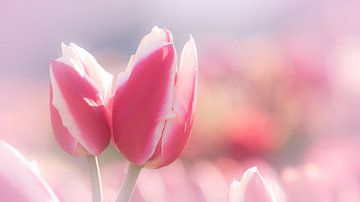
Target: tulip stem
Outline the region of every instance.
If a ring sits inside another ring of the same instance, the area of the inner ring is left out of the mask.
[[[91,181],[92,197],[92,201],[95,202],[103,202],[103,192],[101,182],[101,178],[99,166],[98,162],[97,157],[92,155],[88,155],[87,157],[89,164]]]
[[[120,189],[116,202],[129,202],[130,200],[136,184],[136,182],[139,176],[142,166],[134,165],[136,164],[129,163],[128,171],[124,181],[123,182]]]

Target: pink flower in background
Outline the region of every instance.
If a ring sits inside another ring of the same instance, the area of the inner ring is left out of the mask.
[[[233,154],[238,156],[250,154],[263,154],[267,152],[272,151],[280,146],[282,142],[279,139],[280,128],[276,122],[275,118],[271,116],[272,114],[268,113],[264,110],[259,110],[249,107],[246,109],[236,110],[228,116],[230,117],[226,126],[227,133],[229,137],[227,139],[230,149]]]
[[[2,164],[0,166],[0,195],[1,201],[59,201],[54,193],[45,181],[40,175],[35,164],[29,163],[20,153],[7,143],[0,141],[0,159],[2,160]]]
[[[129,161],[138,165],[144,165],[155,168],[167,165],[176,159],[182,151],[186,143],[192,128],[196,96],[197,74],[198,70],[196,46],[192,37],[185,45],[181,55],[180,68],[177,67],[175,50],[171,33],[167,30],[154,27],[150,34],[146,35],[142,40],[136,52],[131,58],[126,71],[119,76],[113,103],[113,129],[114,141],[117,147]]]
[[[112,76],[104,70],[88,52],[74,44],[66,45],[62,43],[62,56],[51,62],[50,73],[51,80],[50,97],[51,120],[55,137],[60,146],[66,151],[73,155],[80,155],[87,154],[98,155],[108,146],[110,139],[110,134],[109,119],[107,109],[107,103],[111,92]]]
[[[323,202],[333,201],[340,202],[355,202],[360,201],[360,176],[359,169],[360,171],[359,148],[360,140],[357,133],[354,134],[342,132],[340,136],[337,132],[335,135],[329,134],[325,135],[314,142],[311,147],[308,148],[302,162],[297,165],[291,165],[284,167],[281,173],[283,184],[289,201],[294,202],[312,201]]]
[[[266,201],[273,202],[277,202],[275,195],[267,181],[261,175],[256,167],[252,167],[245,171],[240,181],[234,180],[230,186],[229,195],[229,202],[252,202],[257,201],[268,202]]]

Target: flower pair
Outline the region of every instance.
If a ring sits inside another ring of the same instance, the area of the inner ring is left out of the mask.
[[[191,130],[194,118],[197,78],[197,54],[195,44],[192,38],[184,45],[179,66],[177,68],[176,54],[171,33],[167,30],[154,27],[151,32],[143,38],[135,54],[131,56],[129,63],[125,71],[120,73],[113,92],[112,91],[113,76],[105,71],[89,53],[74,44],[62,45],[62,56],[51,63],[50,72],[51,81],[50,96],[51,120],[56,140],[63,149],[73,155],[99,155],[108,145],[111,138],[119,150],[128,160],[137,165],[156,168],[167,165],[173,161],[179,156],[185,145]]]

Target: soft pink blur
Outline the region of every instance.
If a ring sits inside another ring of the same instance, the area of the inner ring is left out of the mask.
[[[8,201],[58,201],[57,197],[38,171],[36,166],[36,162],[30,162],[23,157],[15,148],[5,142],[0,141],[0,157],[3,162],[0,168],[0,186],[1,200]]]
[[[233,178],[240,179],[244,170],[255,165],[277,194],[278,200],[293,201],[360,201],[359,161],[360,77],[360,40],[359,1],[352,0],[340,2],[334,0],[306,1],[265,0],[255,3],[249,0],[199,1],[188,2],[155,0],[139,4],[134,1],[112,1],[90,3],[84,0],[73,2],[50,2],[41,0],[21,3],[16,1],[6,2],[0,9],[1,41],[0,59],[1,63],[0,86],[2,97],[0,104],[1,115],[0,120],[1,138],[15,147],[28,159],[37,161],[42,175],[62,201],[90,201],[90,182],[86,160],[67,155],[56,143],[50,128],[48,93],[50,60],[60,56],[59,43],[64,42],[74,42],[91,52],[101,66],[114,75],[125,70],[129,57],[136,49],[138,42],[155,25],[167,28],[173,32],[176,48],[185,43],[191,33],[196,40],[199,62],[199,82],[196,119],[189,141],[178,161],[158,170],[144,170],[139,179],[133,201],[227,201],[229,187]],[[100,157],[100,164],[103,173],[106,201],[114,201],[125,171],[126,161],[111,145]]]

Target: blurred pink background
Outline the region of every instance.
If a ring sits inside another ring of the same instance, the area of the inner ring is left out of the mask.
[[[250,1],[225,0],[221,1],[204,0],[192,1],[89,1],[3,1],[0,10],[0,90],[2,94],[0,101],[0,138],[14,146],[30,160],[36,161],[43,176],[63,201],[89,201],[91,197],[87,163],[85,159],[70,156],[60,149],[52,135],[49,114],[49,61],[60,56],[60,42],[73,42],[89,51],[104,68],[115,75],[124,69],[131,54],[135,51],[140,40],[155,25],[172,30],[177,48],[181,48],[191,33],[197,43],[199,58],[199,85],[196,120],[190,140],[180,159],[169,166],[158,170],[145,170],[139,179],[133,201],[227,201],[228,187],[233,178],[239,179],[246,168],[257,165],[263,176],[270,181],[279,201],[327,201],[360,201],[360,162],[358,157],[360,141],[360,34],[360,1],[350,0],[340,2],[335,0],[303,1],[268,0]],[[100,164],[104,181],[105,201],[113,201],[123,178],[125,161],[111,145],[100,157]]]

